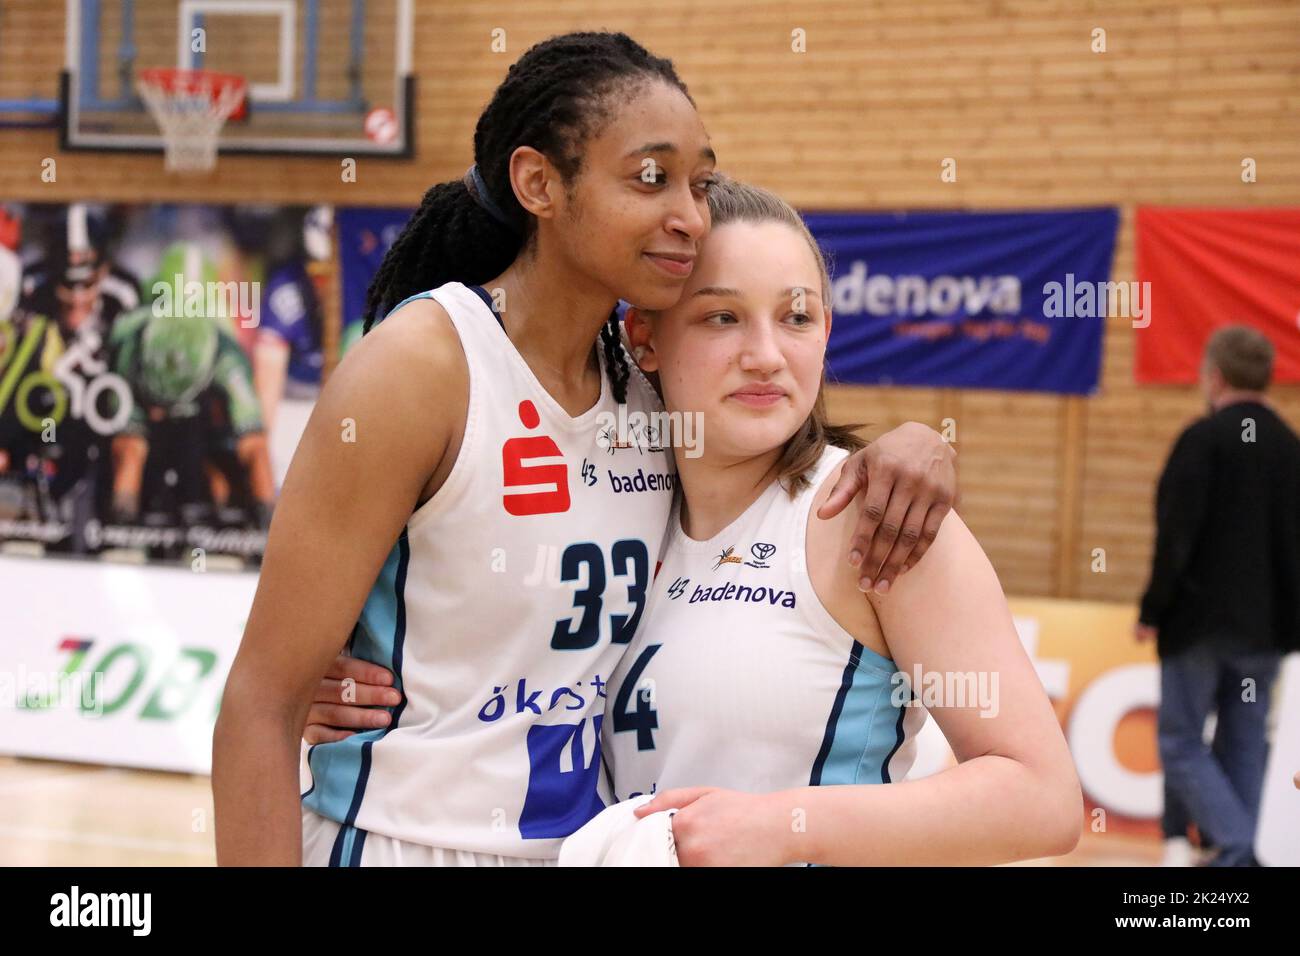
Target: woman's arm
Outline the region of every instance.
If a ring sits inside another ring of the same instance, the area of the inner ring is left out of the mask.
[[[807,804],[807,830],[788,842],[791,858],[827,863],[988,864],[1067,853],[1077,844],[1083,823],[1082,795],[1072,758],[1049,699],[1017,635],[1009,608],[990,562],[961,518],[952,512],[944,521],[928,559],[898,581],[889,595],[871,599],[896,667],[912,681],[920,667],[923,683],[912,692],[923,698],[928,680],[940,679],[938,686],[975,688],[976,700],[945,700],[929,709],[959,760],[957,767],[918,780],[878,786],[812,788],[772,795],[778,807]]]
[[[807,814],[804,832],[791,832],[785,844],[788,860],[844,865],[901,864],[990,864],[1066,853],[1076,845],[1084,822],[1081,791],[1068,747],[1050,702],[1020,641],[997,576],[978,542],[958,515],[948,514],[927,559],[895,584],[889,595],[870,598],[894,664],[912,682],[919,667],[923,683],[912,690],[923,701],[928,680],[939,679],[939,686],[973,689],[975,699],[946,699],[929,709],[959,760],[958,766],[925,778],[888,785],[807,788],[770,795],[777,812],[787,820],[797,807]],[[841,607],[853,606],[842,577],[836,593]]]
[[[1050,703],[1017,636],[1003,593],[987,557],[959,517],[953,512],[945,520],[926,561],[898,581],[888,595],[870,597],[894,663],[911,680],[918,665],[924,675],[973,675],[973,689],[986,688],[990,696],[958,706],[951,699],[929,709],[960,761],[956,767],[922,779],[891,784],[806,787],[755,796],[719,790],[667,791],[637,812],[638,817],[673,806],[685,806],[674,819],[674,833],[683,863],[770,863],[807,862],[836,865],[980,865],[1067,853],[1077,844],[1083,820],[1081,791],[1069,751]],[[826,581],[810,561],[814,584],[828,610],[847,625],[862,597],[850,593],[851,580]]]
[[[413,302],[375,328],[343,361],[320,396],[291,464],[274,515],[257,591],[243,639],[227,680],[214,737],[213,772],[218,863],[298,865],[301,859],[301,820],[298,795],[299,740],[314,691],[348,637],[383,562],[413,510],[446,471],[441,465],[454,456],[468,401],[468,373],[458,339],[442,306],[428,300]]]
[[[957,500],[956,451],[933,429],[918,422],[905,422],[848,457],[828,498],[821,504],[818,516],[827,520],[839,514],[856,498],[857,526],[847,549],[850,564],[857,570],[863,589],[885,594],[892,583],[918,563],[930,547],[944,519]]]

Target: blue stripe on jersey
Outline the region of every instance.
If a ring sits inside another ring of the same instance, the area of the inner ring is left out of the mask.
[[[891,702],[893,662],[854,641],[828,719],[821,746],[810,775],[810,786],[861,783],[865,766],[872,768],[869,782],[874,782],[900,744],[903,711],[894,707]]]
[[[505,329],[503,320],[500,314],[497,310],[491,297],[482,286],[474,285],[468,287],[472,291],[481,299],[492,312],[502,329]]]
[[[810,777],[810,786],[821,785],[823,771],[831,749],[839,719],[859,661],[858,652],[862,646],[854,642],[850,652],[850,657],[842,675],[841,684],[834,699],[821,744]]]
[[[364,843],[369,831],[361,830],[356,830],[353,847],[349,862],[349,867],[360,867]]]
[[[313,779],[312,786],[304,793],[300,795],[300,799],[304,800],[315,790],[315,783]],[[309,768],[311,764],[311,755],[316,745],[314,745],[308,748],[307,761]]]
[[[323,816],[349,826],[354,823],[362,801],[369,774],[373,744],[398,725],[407,700],[403,692],[401,702],[393,709],[391,722],[387,727],[356,733],[340,741],[315,745],[310,749],[308,760],[313,779],[313,786],[302,798],[304,805]],[[402,692],[402,666],[406,620],[404,592],[410,553],[405,529],[385,561],[367,599],[353,633],[351,648],[353,656],[389,667],[394,675],[394,688]],[[336,841],[336,850],[343,850]]]
[[[889,772],[889,763],[903,744],[905,739],[904,720],[907,710],[903,707],[897,707],[897,717],[895,727],[895,740],[893,746],[882,760],[880,768],[881,783],[892,783]]]
[[[328,865],[332,867],[359,867],[365,841],[368,831],[362,830],[350,825],[341,825],[336,835]]]
[[[431,298],[431,294],[432,290],[428,290],[423,292],[412,295],[403,300],[387,312],[383,318],[386,318],[410,302],[418,299]]]
[[[466,286],[477,295],[492,312],[499,324],[504,331],[504,323],[499,312],[495,308],[492,298],[482,286],[474,285]],[[390,310],[384,317],[391,315],[408,303],[417,299],[432,298],[430,290],[410,296],[400,302]]]
[[[354,828],[347,825],[340,825],[333,844],[328,864],[329,867],[340,867],[343,859],[350,849],[350,844]]]

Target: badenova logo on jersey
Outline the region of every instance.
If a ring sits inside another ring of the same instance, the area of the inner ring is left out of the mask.
[[[787,608],[796,608],[796,596],[794,592],[765,586],[752,586],[731,582],[724,585],[708,586],[696,585],[687,603],[733,601],[772,605]]]
[[[68,893],[56,893],[51,898],[50,924],[55,927],[131,927],[133,936],[148,936],[151,931],[151,893],[81,893],[78,885],[73,885]]]
[[[647,472],[639,468],[635,473],[621,475],[607,469],[607,477],[613,493],[657,492],[661,491],[670,492],[674,489],[675,474],[666,472]]]

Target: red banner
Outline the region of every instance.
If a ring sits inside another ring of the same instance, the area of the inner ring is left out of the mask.
[[[1150,302],[1148,327],[1137,327],[1135,372],[1138,383],[1197,383],[1204,346],[1215,329],[1230,324],[1248,325],[1267,335],[1276,349],[1274,382],[1300,382],[1300,209],[1260,209],[1228,210],[1140,207],[1136,219],[1136,271]]]

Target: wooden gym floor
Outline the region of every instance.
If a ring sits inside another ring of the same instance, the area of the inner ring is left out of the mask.
[[[212,799],[209,777],[8,757],[0,757],[0,800],[6,808],[0,823],[0,866],[207,866],[216,864],[212,832]],[[1158,864],[1162,847],[1154,841],[1115,834],[1085,833],[1077,849],[1067,856],[1016,864],[1035,866],[1152,866]]]

